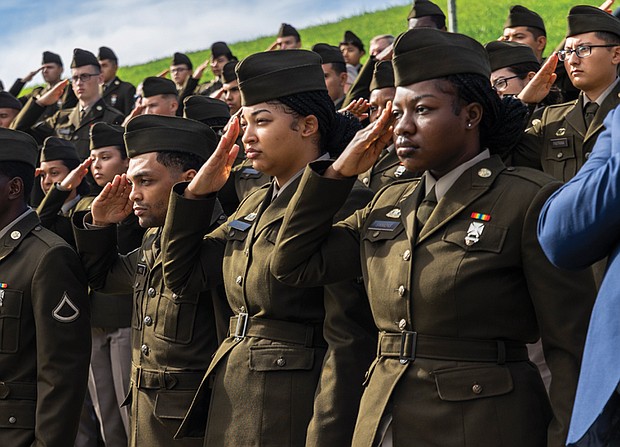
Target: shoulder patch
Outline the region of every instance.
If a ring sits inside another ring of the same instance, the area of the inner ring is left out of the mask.
[[[79,317],[80,313],[79,309],[71,300],[68,295],[66,291],[63,294],[61,299],[57,306],[54,309],[52,313],[53,318],[60,322],[65,323],[69,323],[75,321]]]

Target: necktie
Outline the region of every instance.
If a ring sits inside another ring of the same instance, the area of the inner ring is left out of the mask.
[[[590,126],[599,107],[598,103],[592,102],[588,102],[585,107],[584,110],[584,119],[586,126],[588,130]]]
[[[423,228],[435,208],[437,204],[437,199],[434,186],[423,200],[419,206],[416,212],[416,216],[420,229]]]
[[[80,111],[80,122],[83,121],[84,117],[86,113],[85,109],[81,108]]]

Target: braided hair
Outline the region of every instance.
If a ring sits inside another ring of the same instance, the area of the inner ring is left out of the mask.
[[[518,142],[526,126],[527,107],[517,99],[510,97],[500,98],[493,90],[488,78],[481,75],[468,73],[450,75],[439,79],[449,81],[456,90],[455,114],[460,113],[460,108],[463,104],[478,103],[482,106],[483,112],[480,124],[480,146],[489,148],[490,152],[498,154],[504,159],[508,156],[510,151]],[[437,88],[446,93],[453,93],[445,91],[440,82]]]
[[[319,145],[321,153],[329,152],[332,157],[335,157],[341,153],[354,136],[362,127],[358,119],[348,112],[344,114],[336,113],[334,104],[325,90],[313,91],[303,92],[281,97],[267,103],[278,105],[283,105],[286,113],[292,114],[301,117],[313,115],[318,119],[320,136]]]

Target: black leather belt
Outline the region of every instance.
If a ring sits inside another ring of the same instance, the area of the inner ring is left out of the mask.
[[[425,335],[410,331],[404,331],[400,333],[393,333],[379,332],[377,356],[390,357],[398,357],[401,363],[405,364],[416,359],[417,357],[431,359],[476,362],[491,362],[502,364],[506,362],[527,361],[529,357],[525,344],[521,343],[498,340],[482,340],[441,337]]]
[[[230,336],[238,340],[248,337],[255,337],[288,343],[305,345],[307,347],[321,347],[326,348],[327,344],[323,337],[323,329],[322,324],[308,324],[291,322],[279,320],[266,319],[248,316],[247,313],[241,313],[237,316],[231,317],[229,326]]]
[[[138,367],[133,369],[132,374],[132,382],[140,389],[164,389],[187,390],[196,390],[199,386],[203,378],[206,371],[188,372],[177,372],[150,370]]]
[[[36,401],[37,397],[37,388],[36,383],[18,382],[0,382],[0,399],[13,400],[29,400]]]

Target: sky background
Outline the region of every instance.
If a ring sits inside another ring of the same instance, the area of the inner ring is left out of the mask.
[[[165,57],[177,51],[193,51],[208,48],[214,41],[223,40],[229,42],[252,39],[260,36],[276,34],[282,22],[291,23],[298,29],[392,6],[407,4],[406,0],[158,0],[0,0],[0,78],[7,90],[17,78],[22,77],[40,65],[42,52],[49,50],[61,55],[66,71],[70,64],[73,47],[79,47],[97,53],[99,46],[110,46],[118,56],[120,65],[134,65]],[[38,74],[31,84],[43,83],[42,76]]]

